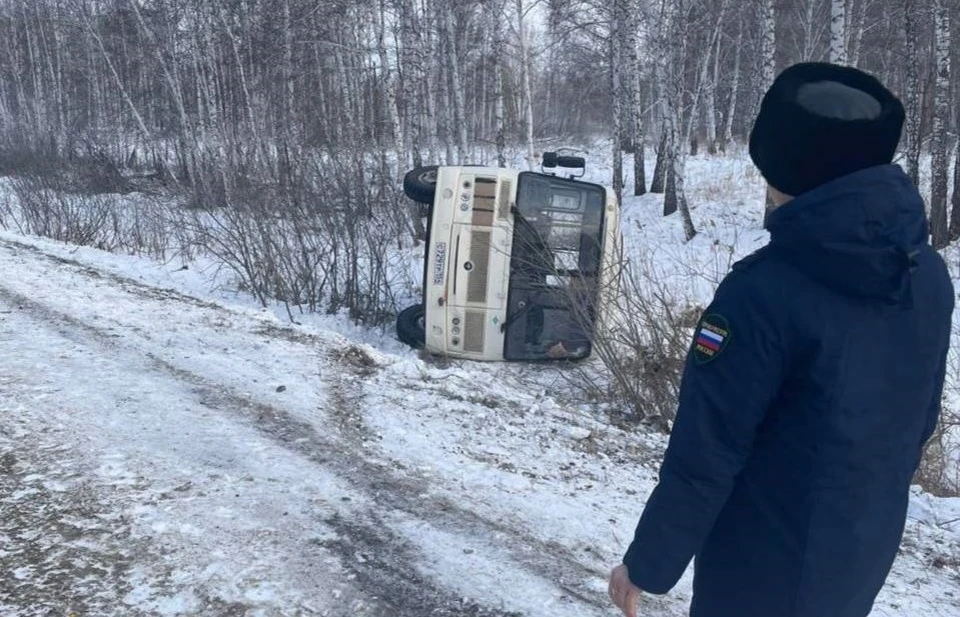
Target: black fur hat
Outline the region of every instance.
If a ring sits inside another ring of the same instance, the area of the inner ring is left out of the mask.
[[[749,148],[751,158],[769,184],[783,193],[795,197],[830,181],[863,169],[892,162],[900,139],[905,116],[903,104],[874,77],[858,69],[825,63],[799,63],[785,70],[778,76],[763,98],[758,116],[751,132]]]

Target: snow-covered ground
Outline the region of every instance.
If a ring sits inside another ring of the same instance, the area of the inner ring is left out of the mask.
[[[254,615],[407,616],[446,615],[615,616],[606,594],[606,575],[624,552],[655,477],[664,437],[620,429],[592,410],[570,405],[559,395],[566,377],[556,369],[460,362],[427,362],[383,332],[357,328],[338,316],[304,316],[290,325],[283,310],[265,309],[192,263],[190,269],[0,232],[0,561],[0,615]],[[677,218],[660,218],[658,197],[626,198],[624,230],[633,255],[655,254],[681,293],[702,302],[732,260],[762,244],[762,183],[743,160],[692,161],[688,187],[700,236],[684,245]],[[872,614],[879,616],[955,616],[960,606],[960,499],[936,498],[916,490],[900,556]],[[641,615],[685,616],[691,583],[689,572],[672,594],[642,599]],[[590,173],[601,182],[610,174],[601,164]]]

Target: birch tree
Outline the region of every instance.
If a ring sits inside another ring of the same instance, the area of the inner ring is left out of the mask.
[[[932,137],[933,141],[931,163],[931,190],[930,211],[932,244],[937,248],[943,248],[948,244],[950,236],[960,231],[960,220],[955,218],[948,229],[947,205],[948,177],[948,161],[949,137],[947,133],[950,110],[950,24],[947,0],[934,0],[936,73]]]
[[[283,38],[283,49],[282,74],[283,84],[282,88],[283,98],[282,131],[290,138],[294,137],[290,134],[293,130],[295,114],[295,70],[293,62],[294,42],[294,31],[292,25],[292,16],[290,4],[290,0],[283,0],[282,4]]]
[[[396,94],[396,85],[390,63],[386,42],[386,0],[380,0],[379,6],[376,10],[377,20],[377,46],[380,69],[380,83],[384,98],[384,103],[390,122],[390,128],[396,165],[394,174],[399,180],[407,166],[407,161],[404,136],[402,130]]]
[[[324,0],[234,0],[214,3],[197,0],[11,0],[0,4],[0,158],[4,168],[26,159],[53,166],[69,144],[87,144],[118,166],[151,160],[158,168],[174,160],[172,177],[186,183],[267,185],[276,180],[277,153],[285,144],[294,158],[312,151],[349,151],[351,156],[390,154],[405,165],[439,162],[447,145],[454,163],[485,147],[505,166],[510,145],[520,146],[528,168],[536,164],[532,137],[541,129],[572,144],[598,133],[619,133],[634,155],[633,193],[666,191],[667,155],[674,144],[683,158],[691,132],[710,150],[726,148],[736,132],[751,125],[761,96],[773,80],[778,63],[827,58],[842,38],[848,64],[861,64],[902,95],[907,111],[904,139],[905,169],[916,180],[921,154],[938,150],[937,138],[952,141],[960,82],[952,70],[945,113],[933,127],[936,68],[932,0],[760,0],[728,1],[727,15],[718,20],[724,1],[685,0],[674,24],[684,36],[680,72],[667,69],[673,30],[663,13],[677,11],[675,0],[617,0],[617,80],[611,74],[610,22],[615,0]],[[644,132],[659,158],[649,186],[644,187]],[[832,15],[843,9],[843,36],[834,37]],[[954,0],[943,0],[949,19],[956,19],[960,8]],[[617,88],[620,113],[613,114],[612,88]],[[957,36],[953,35],[953,61],[960,57]]]
[[[921,144],[920,125],[921,118],[920,91],[920,59],[917,47],[918,30],[915,9],[916,0],[902,0],[901,6],[903,10],[905,31],[905,71],[906,75],[905,92],[905,117],[904,137],[906,153],[905,170],[915,185],[919,187],[919,173]]]
[[[669,32],[667,49],[668,53],[667,74],[669,90],[666,97],[666,121],[669,138],[666,152],[667,170],[667,183],[664,204],[664,215],[679,212],[685,236],[688,241],[696,235],[684,189],[684,180],[686,156],[682,133],[682,110],[684,87],[685,48],[684,43],[686,33],[682,20],[687,8],[687,0],[674,0],[666,14],[667,28]]]
[[[670,132],[669,116],[670,112],[668,99],[671,95],[671,88],[669,79],[671,38],[670,25],[673,8],[670,4],[675,0],[661,0],[657,31],[654,40],[655,50],[654,71],[657,94],[655,106],[660,126],[660,137],[656,153],[656,158],[650,192],[662,195],[666,190],[670,151],[674,137]],[[664,215],[672,214],[673,210],[665,203]]]
[[[447,1],[443,10],[443,31],[446,38],[446,46],[447,68],[449,72],[449,81],[453,105],[452,124],[456,138],[457,158],[458,164],[464,164],[467,151],[467,121],[465,115],[465,107],[463,89],[461,79],[457,45],[457,40],[452,3]]]
[[[858,66],[860,61],[862,50],[863,39],[866,26],[866,18],[869,7],[872,3],[871,0],[860,0],[853,6],[857,9],[853,13],[853,18],[849,21],[853,31],[848,33],[847,54],[847,61],[850,66]]]
[[[704,114],[707,148],[709,154],[716,154],[718,150],[718,137],[716,92],[720,79],[720,65],[722,33],[730,0],[720,0],[717,19],[712,31],[704,61],[702,73],[702,82],[706,82],[709,75],[709,82],[701,84],[704,94]],[[712,69],[707,70],[712,59]]]
[[[847,60],[846,25],[846,0],[830,0],[831,4],[830,16],[831,30],[831,34],[829,54],[829,62],[839,64],[845,64]]]
[[[759,97],[757,98],[754,116],[758,114],[765,91],[773,84],[775,79],[776,65],[776,16],[774,0],[761,0],[761,6],[761,82],[759,90]],[[771,206],[769,193],[765,193],[766,207]]]
[[[399,0],[400,25],[399,32],[402,89],[405,129],[405,146],[409,152],[414,168],[424,165],[422,150],[424,137],[423,120],[423,96],[424,54],[422,37],[420,31],[420,23],[415,10],[414,0]]]
[[[773,84],[776,74],[776,52],[777,46],[776,27],[777,23],[776,19],[775,0],[759,0],[760,4],[761,54],[761,81],[759,85],[759,91],[761,95]]]
[[[626,29],[625,43],[628,60],[628,73],[630,117],[632,121],[633,141],[634,150],[633,154],[634,168],[634,195],[639,196],[646,193],[645,153],[645,131],[643,113],[643,102],[641,80],[641,65],[638,44],[638,35],[641,24],[640,17],[640,5],[639,0],[628,0],[627,11],[628,15]]]
[[[953,235],[957,233],[958,221],[960,221],[960,144],[957,144],[954,164],[953,185],[951,219],[951,241],[960,238],[960,234]]]
[[[534,169],[536,161],[534,142],[533,96],[531,84],[531,74],[532,70],[527,35],[525,27],[528,8],[524,9],[524,0],[515,0],[516,23],[517,39],[521,65],[520,69],[521,77],[521,97],[523,108],[524,138],[527,151],[527,163],[528,169]]]
[[[494,0],[493,8],[490,12],[490,19],[492,20],[493,42],[494,80],[495,85],[494,96],[494,113],[495,141],[497,156],[497,163],[499,167],[507,167],[506,150],[506,133],[504,113],[504,85],[505,73],[504,68],[506,60],[502,23],[504,16],[505,0]]]
[[[612,148],[613,159],[612,166],[612,187],[618,203],[622,202],[623,188],[623,145],[624,141],[623,118],[624,81],[622,62],[625,50],[625,41],[627,37],[622,30],[630,27],[626,5],[626,0],[614,0],[608,45],[610,50],[609,57],[613,131]]]
[[[814,60],[820,46],[821,20],[822,16],[818,10],[822,4],[822,0],[803,0],[794,4],[793,21],[799,25],[798,30],[801,38],[797,46],[798,61],[806,62]]]
[[[727,110],[725,117],[724,126],[719,146],[720,150],[725,152],[727,147],[733,140],[733,131],[734,121],[737,109],[737,105],[740,86],[741,63],[743,40],[743,20],[738,17],[737,22],[738,23],[736,41],[733,49],[734,63],[730,85],[730,93]]]

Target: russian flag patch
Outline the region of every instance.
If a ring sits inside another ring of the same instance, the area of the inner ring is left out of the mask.
[[[704,317],[698,326],[695,337],[694,346],[694,356],[701,363],[712,360],[724,350],[728,342],[730,335],[729,325],[726,319],[716,313]]]

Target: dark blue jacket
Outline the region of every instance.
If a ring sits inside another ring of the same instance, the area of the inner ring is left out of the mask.
[[[657,595],[669,591],[695,557],[693,617],[866,617],[896,555],[904,526],[911,480],[939,415],[955,290],[941,257],[928,245],[928,227],[921,197],[898,165],[863,170],[808,192],[768,215],[769,244],[736,266],[720,285],[695,334],[682,381],[678,412],[659,478],[623,560],[634,584]]]

